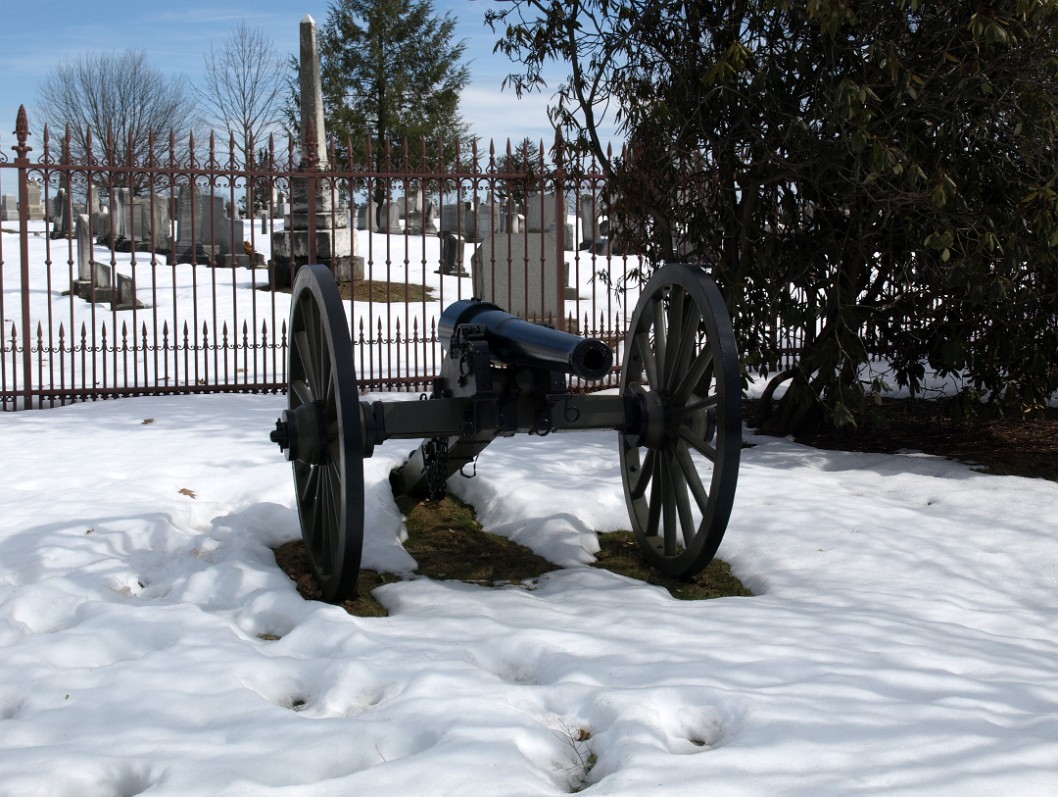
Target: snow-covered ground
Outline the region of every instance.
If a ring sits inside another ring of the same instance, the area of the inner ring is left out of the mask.
[[[809,449],[781,439],[757,438],[745,452],[734,513],[720,553],[756,596],[681,603],[654,587],[585,566],[595,545],[593,531],[627,526],[613,432],[499,440],[482,454],[475,480],[452,479],[453,488],[477,506],[483,523],[569,565],[530,587],[487,588],[418,578],[387,585],[375,592],[391,616],[366,620],[300,597],[269,549],[299,535],[289,467],[266,437],[285,400],[275,395],[128,399],[0,415],[4,492],[0,539],[0,796],[133,795],[560,795],[578,787],[599,795],[1055,795],[1058,787],[1058,484],[978,474],[966,466],[918,454],[862,455]],[[384,444],[366,464],[366,565],[408,569],[413,564],[400,547],[401,521],[385,475],[411,445]]]

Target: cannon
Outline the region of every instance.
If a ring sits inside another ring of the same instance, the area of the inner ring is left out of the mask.
[[[644,287],[624,340],[618,391],[571,392],[568,382],[589,383],[611,374],[614,354],[606,343],[522,320],[489,303],[472,299],[455,302],[443,311],[438,330],[445,356],[429,395],[418,401],[361,401],[348,324],[336,283],[325,265],[300,267],[293,290],[288,331],[288,404],[270,435],[292,466],[298,511],[307,557],[325,599],[333,600],[356,589],[363,532],[363,459],[391,438],[424,441],[390,477],[394,492],[436,499],[444,494],[447,479],[471,464],[496,437],[525,433],[540,436],[571,430],[613,429],[616,433],[622,481],[630,522],[645,559],[665,575],[689,578],[711,562],[725,531],[734,500],[741,446],[741,389],[734,334],[721,294],[702,267],[671,263],[656,270]]]

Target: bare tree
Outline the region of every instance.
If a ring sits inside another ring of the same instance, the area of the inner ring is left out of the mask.
[[[62,61],[43,82],[39,90],[39,102],[53,135],[63,136],[68,125],[70,129],[70,157],[80,160],[91,158],[100,164],[128,165],[146,162],[150,152],[152,131],[162,139],[155,144],[155,158],[168,146],[168,134],[175,128],[181,140],[193,115],[194,103],[186,89],[186,77],[167,78],[148,63],[145,52],[128,49],[123,53],[105,52],[83,53],[72,60]]]
[[[205,84],[196,93],[207,122],[233,135],[244,164],[252,163],[255,149],[259,149],[269,128],[280,124],[282,116],[282,104],[287,84],[287,65],[278,55],[272,42],[259,27],[250,27],[243,19],[230,33],[220,48],[211,45],[209,53],[204,56]]]

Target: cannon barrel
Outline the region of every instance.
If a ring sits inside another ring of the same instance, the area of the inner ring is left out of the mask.
[[[613,361],[613,351],[601,340],[583,337],[526,321],[504,311],[494,304],[474,299],[455,301],[442,312],[438,331],[442,346],[447,351],[456,328],[465,324],[476,324],[483,327],[492,359],[512,365],[530,365],[558,369],[586,380],[599,380],[610,372]]]

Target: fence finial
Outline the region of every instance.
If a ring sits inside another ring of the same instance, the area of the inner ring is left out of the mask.
[[[17,113],[15,134],[18,143],[12,147],[18,158],[26,158],[28,152],[32,150],[27,141],[30,134],[27,113],[24,105],[20,105]]]

